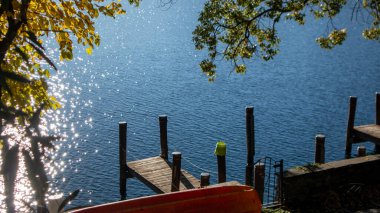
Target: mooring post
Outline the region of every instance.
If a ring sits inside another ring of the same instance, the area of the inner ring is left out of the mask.
[[[160,157],[161,157],[166,160],[168,160],[168,151],[167,134],[167,116],[165,115],[161,115],[159,116],[160,134],[160,139],[161,153]]]
[[[257,192],[262,203],[263,203],[264,186],[265,180],[265,164],[263,163],[259,163],[255,165],[254,170],[254,185],[255,189]]]
[[[246,136],[247,156],[247,161],[245,177],[245,184],[251,186],[253,186],[253,168],[255,151],[254,130],[254,112],[253,114],[254,109],[252,106],[248,106],[247,108],[246,106]]]
[[[218,142],[217,142],[214,154],[217,156],[218,172],[218,183],[221,183],[226,182],[226,145],[224,142],[220,141]]]
[[[126,164],[127,157],[126,152],[127,154],[127,123],[125,122],[119,122],[119,158],[120,178],[120,192],[121,200],[125,200],[126,198],[127,173],[127,162]]]
[[[346,135],[346,143],[345,154],[346,158],[350,158],[352,149],[353,137],[352,138],[354,124],[356,109],[357,101],[357,97],[353,96],[350,96],[350,100],[349,109],[347,126]]]
[[[202,188],[209,185],[210,183],[210,174],[208,173],[201,173],[201,178],[200,187]]]
[[[376,95],[376,124],[379,125],[380,125],[380,92],[377,92]]]
[[[357,156],[360,157],[366,156],[366,147],[364,146],[359,146],[357,149]]]
[[[316,134],[315,143],[315,163],[319,163],[321,164],[325,163],[325,136],[321,134],[317,135]]]
[[[277,169],[275,168],[279,168],[278,171],[279,172],[275,174],[277,178],[276,179],[276,184],[277,184],[275,189],[276,191],[276,199],[279,203],[281,206],[283,203],[283,191],[284,193],[283,186],[283,160],[279,160],[281,161],[275,162],[274,168],[276,169],[275,171],[277,171]]]
[[[175,191],[179,191],[180,187],[181,168],[181,152],[173,152],[172,154],[173,158],[172,175],[171,191],[173,192]]]
[[[377,92],[376,95],[376,125],[380,125],[380,92]],[[376,154],[380,154],[380,145],[375,145],[375,150]]]
[[[280,160],[280,176],[279,174],[280,182],[280,204],[283,205],[284,201],[284,175],[283,169],[284,165],[283,160]]]

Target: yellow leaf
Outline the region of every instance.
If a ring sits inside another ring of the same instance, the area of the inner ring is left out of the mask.
[[[87,48],[86,49],[87,54],[92,55],[92,47],[89,47]]]

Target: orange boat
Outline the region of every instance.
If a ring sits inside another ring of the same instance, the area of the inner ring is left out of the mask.
[[[214,187],[202,188],[170,193],[150,196],[111,203],[80,209],[73,212],[80,213],[114,212],[123,213],[148,213],[187,212],[214,212],[221,213],[219,212],[249,213],[261,213],[261,203],[257,193],[254,189],[248,186],[216,186]]]

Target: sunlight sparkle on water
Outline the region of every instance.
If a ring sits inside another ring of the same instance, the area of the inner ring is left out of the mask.
[[[48,110],[44,115],[41,122],[40,128],[42,135],[55,135],[63,138],[59,141],[53,142],[54,146],[54,150],[50,150],[44,149],[45,156],[43,159],[45,167],[44,169],[49,179],[48,183],[49,187],[46,196],[46,203],[50,199],[55,199],[63,196],[65,194],[59,190],[59,186],[68,179],[63,177],[63,173],[68,166],[72,167],[72,164],[79,163],[82,159],[74,159],[70,158],[71,162],[68,161],[70,149],[78,149],[78,142],[71,141],[71,138],[78,138],[80,134],[76,131],[76,127],[80,122],[73,122],[74,118],[78,117],[82,117],[81,112],[77,112],[76,108],[82,104],[88,107],[92,107],[92,101],[79,101],[79,96],[82,91],[81,86],[74,85],[79,83],[79,79],[76,78],[68,84],[67,78],[72,78],[72,74],[65,71],[63,63],[56,63],[60,67],[60,71],[54,74],[48,82],[50,94],[57,98],[61,106],[60,110]],[[32,205],[36,205],[33,191],[29,180],[27,177],[27,173],[23,155],[21,154],[21,150],[30,150],[30,141],[26,138],[21,137],[22,128],[7,126],[2,134],[10,135],[9,144],[10,148],[17,144],[19,145],[19,164],[15,184],[15,197],[14,202],[17,212],[24,212],[28,211],[24,204],[25,202]],[[0,213],[5,209],[5,183],[2,175],[0,175]],[[92,122],[92,117],[86,118],[84,124],[90,126]],[[79,62],[84,60],[78,57]],[[2,161],[0,161],[0,167],[2,167]],[[79,169],[75,169],[76,174]]]

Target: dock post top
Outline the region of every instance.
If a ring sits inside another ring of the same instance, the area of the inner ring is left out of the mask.
[[[206,172],[202,172],[201,175],[201,177],[205,177],[210,176],[210,174]]]
[[[206,186],[209,186],[210,184],[210,174],[208,173],[202,172],[201,175],[201,180],[200,187],[202,188]]]
[[[325,139],[325,135],[323,134],[317,134],[315,138],[317,139],[315,140],[324,140]]]
[[[252,106],[247,106],[246,108],[246,112],[249,113],[253,113],[254,107]]]
[[[360,146],[358,147],[357,148],[357,156],[360,157],[366,156],[366,147],[364,146]]]
[[[181,156],[181,152],[176,151],[171,153],[173,154],[171,155],[176,156]]]
[[[356,100],[357,98],[357,96],[349,96],[349,99],[352,100]]]
[[[121,121],[120,120],[119,125],[126,125],[128,123],[125,121]]]
[[[261,162],[255,164],[255,168],[265,168],[265,163]]]
[[[162,119],[167,119],[168,116],[164,114],[160,115],[159,116],[160,121]]]

